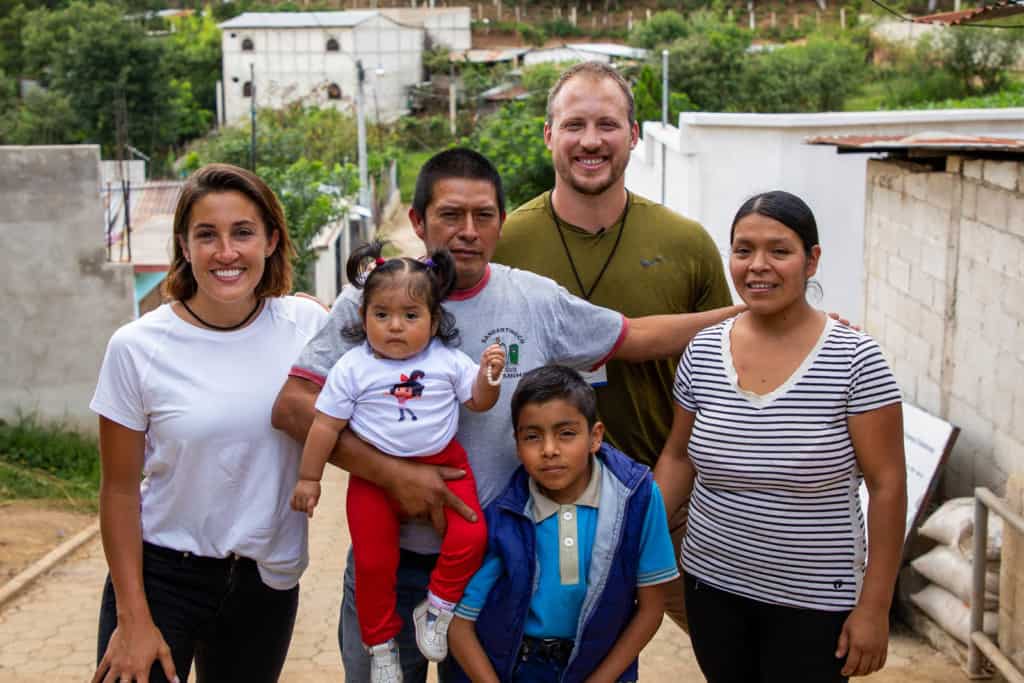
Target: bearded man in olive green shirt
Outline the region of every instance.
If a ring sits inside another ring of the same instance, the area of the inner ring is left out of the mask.
[[[731,304],[720,252],[702,226],[625,189],[624,171],[639,135],[630,88],[618,73],[603,63],[584,62],[568,69],[550,91],[544,134],[556,171],[555,188],[519,207],[506,220],[494,261],[550,277],[577,295],[629,317],[702,311]],[[606,427],[606,438],[620,450],[652,468],[670,431],[673,416],[672,391],[676,361],[633,363],[610,361],[605,374],[588,378],[597,389],[600,416]],[[672,586],[666,612],[685,629],[681,580]],[[669,515],[672,533],[677,549],[685,528],[686,508]]]

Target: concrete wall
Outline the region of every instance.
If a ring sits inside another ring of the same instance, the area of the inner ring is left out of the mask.
[[[1002,494],[1009,473],[1024,471],[1024,162],[949,157],[945,170],[896,161],[868,161],[865,217],[866,293],[866,330],[881,342],[892,363],[907,400],[959,426],[962,431],[943,480],[946,495],[969,495],[975,485],[985,485]]]
[[[107,341],[116,328],[133,318],[133,276],[131,264],[107,264],[103,240],[103,211],[100,198],[100,158],[98,146],[0,147],[0,237],[2,266],[0,270],[0,315],[5,331],[0,349],[0,417],[10,418],[19,411],[35,411],[47,418],[66,419],[79,426],[95,429],[97,420],[88,408]]]
[[[816,214],[824,252],[818,276],[824,291],[821,307],[840,312],[852,320],[863,320],[864,269],[862,259],[866,154],[838,155],[834,148],[805,145],[806,137],[822,135],[878,134],[906,135],[931,130],[979,134],[1024,135],[1024,108],[993,110],[961,110],[767,115],[749,114],[683,113],[677,127],[645,122],[641,142],[634,151],[626,172],[627,187],[658,202],[662,197],[662,147],[666,147],[666,205],[703,223],[726,254],[730,221],[744,200],[757,192],[780,188],[802,196]]]
[[[250,100],[242,94],[245,83],[250,81],[250,64],[254,66],[257,106],[275,108],[296,100],[347,110],[352,109],[357,88],[355,60],[362,60],[366,78],[364,86],[368,117],[372,119],[393,120],[406,111],[406,88],[420,81],[422,76],[423,28],[399,25],[382,15],[364,21],[353,28],[249,28],[224,30],[222,36],[225,119],[231,124],[249,116]],[[327,99],[327,85],[334,83],[341,88],[341,100]],[[327,41],[332,38],[339,42],[339,51],[326,51]],[[240,48],[246,38],[253,40],[254,49],[246,52]]]

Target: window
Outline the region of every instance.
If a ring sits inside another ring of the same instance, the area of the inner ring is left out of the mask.
[[[339,85],[335,83],[330,83],[327,88],[327,96],[329,100],[340,100],[342,97],[342,93],[341,89]]]
[[[254,44],[251,38],[248,37],[243,39],[241,47],[242,51],[254,51]]]
[[[243,85],[242,91],[242,95],[244,98],[248,98],[252,97],[253,93],[253,87],[252,82],[246,81]]]
[[[326,46],[326,51],[331,52],[336,52],[340,49],[338,41],[334,37],[327,39]]]

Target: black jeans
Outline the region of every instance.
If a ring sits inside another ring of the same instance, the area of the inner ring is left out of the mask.
[[[179,679],[184,683],[194,660],[199,683],[261,682],[274,683],[280,675],[290,642],[298,604],[298,586],[281,592],[263,584],[254,560],[234,556],[222,559],[202,557],[148,544],[143,544],[143,577],[145,594],[155,624],[170,648]],[[100,613],[97,661],[102,658],[117,623],[117,614],[114,590],[108,574],[104,589]],[[157,661],[150,671],[150,683],[166,683],[162,668]]]
[[[838,640],[849,611],[835,612],[795,608],[765,603],[720,590],[689,574],[684,574],[685,598],[691,642],[699,665],[709,683],[845,683],[848,679],[840,674],[845,661],[834,656]]]

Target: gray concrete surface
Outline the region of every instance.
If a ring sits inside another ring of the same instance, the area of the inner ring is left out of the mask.
[[[107,264],[104,243],[104,218],[100,194],[100,158],[98,145],[64,146],[0,147],[0,243],[4,244],[0,257],[0,320],[4,320],[4,341],[0,348],[0,417],[9,418],[20,412],[36,412],[46,418],[66,420],[93,431],[97,422],[88,408],[107,341],[116,328],[133,318],[134,284],[131,265]]]

